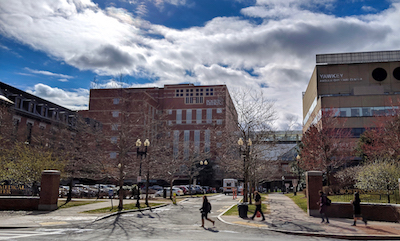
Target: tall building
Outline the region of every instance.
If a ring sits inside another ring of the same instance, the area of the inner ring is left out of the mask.
[[[364,132],[366,128],[374,127],[375,116],[390,114],[393,109],[400,105],[400,51],[381,51],[379,52],[343,53],[335,54],[322,54],[316,56],[316,66],[313,72],[305,93],[303,93],[303,132],[307,131],[311,124],[316,122],[318,117],[322,115],[324,110],[331,109],[336,111],[335,116],[348,118],[345,123],[345,127],[350,129],[353,137],[358,137]]]
[[[157,125],[149,126],[158,116],[163,115],[162,119],[170,131],[174,155],[182,157],[194,151],[209,153],[210,162],[216,161],[216,150],[222,147],[223,133],[236,130],[237,115],[227,87],[223,85],[196,86],[192,84],[182,84],[178,85],[166,85],[162,88],[155,87],[151,88],[90,89],[89,110],[80,113],[101,122],[106,136],[110,142],[110,146],[104,149],[109,153],[110,158],[116,158],[118,154],[112,143],[118,142],[118,132],[124,122],[134,120],[130,134],[135,139],[144,139],[149,138],[151,143],[153,138],[157,133]],[[123,114],[129,113],[129,117],[122,121]]]

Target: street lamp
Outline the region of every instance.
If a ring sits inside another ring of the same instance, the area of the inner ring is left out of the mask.
[[[137,157],[141,156],[140,157],[139,170],[139,175],[137,179],[138,184],[137,201],[136,207],[139,208],[140,208],[140,202],[139,204],[140,194],[140,188],[139,184],[141,181],[142,163],[142,159],[147,157],[147,149],[149,145],[150,147],[150,142],[147,138],[144,143],[145,149],[144,151],[140,151],[140,146],[141,148],[142,143],[140,139],[139,138],[136,142],[137,152]]]
[[[244,181],[243,192],[244,200],[242,201],[247,202],[248,200],[247,194],[248,170],[248,164],[246,164],[248,157],[249,159],[250,150],[252,143],[251,139],[249,138],[246,144],[248,145],[244,145],[244,142],[242,138],[239,138],[238,142],[237,142],[239,146],[239,151],[243,157],[244,171]]]

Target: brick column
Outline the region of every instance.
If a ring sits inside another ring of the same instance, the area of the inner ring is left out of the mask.
[[[322,172],[320,171],[310,171],[306,172],[307,202],[307,211],[309,216],[320,216],[319,211],[319,206],[317,203],[319,200],[319,191],[322,190]]]
[[[58,208],[57,204],[59,192],[60,174],[60,172],[56,170],[44,170],[42,173],[41,183],[40,198],[38,209],[40,210],[44,210],[49,211],[55,210]]]

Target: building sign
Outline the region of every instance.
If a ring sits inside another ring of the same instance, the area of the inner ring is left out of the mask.
[[[24,195],[26,191],[25,186],[23,185],[13,186],[15,185],[0,185],[0,195]]]
[[[362,78],[350,78],[346,77],[343,73],[333,73],[331,74],[319,74],[319,81],[322,82],[349,82],[358,81],[362,81]]]
[[[223,105],[222,100],[218,99],[215,99],[211,100],[206,100],[206,105]]]

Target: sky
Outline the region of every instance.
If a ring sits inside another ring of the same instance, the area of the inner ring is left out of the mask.
[[[314,68],[316,54],[396,50],[400,50],[400,0],[92,0],[0,0],[0,81],[73,110],[88,109],[90,88],[130,87],[161,87],[166,84],[192,83],[198,85],[225,84],[232,93],[238,90],[261,91],[266,97],[275,102],[276,120],[273,124],[276,130],[302,129],[302,94],[305,90]],[[119,82],[122,75],[123,85]]]

